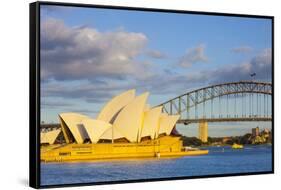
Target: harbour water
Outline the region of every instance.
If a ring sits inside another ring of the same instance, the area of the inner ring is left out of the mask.
[[[269,145],[249,145],[240,150],[235,149],[235,150],[230,147],[206,147],[209,151],[208,155],[168,159],[163,158],[141,159],[135,160],[103,161],[71,163],[41,163],[41,185],[53,185],[66,184],[81,183],[100,182],[125,180],[148,179],[190,176],[225,174],[257,172],[272,171],[272,147]]]

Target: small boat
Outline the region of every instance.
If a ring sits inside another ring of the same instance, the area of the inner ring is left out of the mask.
[[[235,142],[232,146],[232,149],[243,149],[245,147],[241,144],[237,144]]]
[[[188,146],[185,146],[184,149],[184,151],[195,151],[200,149]]]

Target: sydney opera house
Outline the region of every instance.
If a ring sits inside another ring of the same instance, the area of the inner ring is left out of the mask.
[[[41,161],[61,161],[84,160],[109,159],[130,158],[157,157],[177,157],[189,155],[207,154],[209,152],[202,150],[187,151],[180,140],[180,135],[176,132],[175,127],[176,123],[180,116],[178,115],[169,115],[162,112],[162,107],[151,107],[146,103],[149,93],[147,92],[135,97],[135,90],[129,90],[111,99],[103,108],[95,119],[78,113],[63,113],[59,114],[60,128],[46,132],[41,132]],[[58,135],[63,133],[64,143],[57,143]]]

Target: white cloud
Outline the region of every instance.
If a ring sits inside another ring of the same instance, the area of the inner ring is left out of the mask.
[[[107,101],[112,97],[117,94],[128,89],[135,88],[141,92],[148,91],[154,94],[159,94],[172,95],[184,93],[194,88],[199,88],[211,84],[215,84],[233,81],[249,80],[251,79],[250,74],[255,72],[256,76],[255,80],[270,81],[272,75],[271,71],[272,67],[271,62],[271,49],[265,49],[248,61],[236,64],[229,64],[213,70],[204,70],[190,73],[180,73],[174,72],[171,74],[166,74],[165,71],[159,71],[151,75],[135,80],[127,80],[91,81],[80,81],[79,83],[75,83],[63,81],[55,81],[43,84],[42,93],[42,98],[49,97],[59,97],[69,99],[81,99],[88,102],[95,103],[103,103]]]
[[[192,66],[192,64],[200,62],[207,62],[208,60],[207,56],[205,54],[205,45],[203,44],[201,44],[196,47],[191,48],[187,50],[185,54],[181,57],[179,61],[179,65],[183,67],[188,67]]]
[[[150,50],[145,53],[150,57],[157,59],[162,59],[167,57],[167,55],[159,51],[155,50]]]
[[[248,46],[243,46],[239,47],[236,47],[230,50],[233,52],[236,53],[248,53],[252,52],[253,48]]]
[[[250,74],[255,73],[256,73],[255,80],[260,80],[271,81],[272,73],[272,58],[271,49],[269,48],[263,50],[251,59],[248,61],[242,63],[229,65],[219,68],[209,73],[210,77],[215,83],[219,82],[223,82],[247,80],[253,80],[250,76]]]
[[[44,81],[49,79],[62,80],[82,80],[80,79],[94,80],[105,77],[110,78],[123,78],[129,76],[133,76],[138,77],[142,71],[147,73],[149,65],[145,62],[138,61],[137,58],[143,51],[148,40],[144,34],[140,33],[129,32],[122,30],[102,32],[99,31],[94,28],[84,27],[77,27],[75,28],[66,26],[62,21],[54,19],[49,19],[43,22],[42,21],[41,44],[41,52],[42,78]]]

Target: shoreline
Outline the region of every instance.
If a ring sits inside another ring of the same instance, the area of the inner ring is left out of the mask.
[[[226,144],[222,144],[224,145],[207,145],[195,146],[190,146],[192,147],[197,148],[201,148],[214,147],[218,147],[216,148],[223,147],[230,147],[230,149],[232,145]],[[253,146],[251,147],[258,146],[272,146],[272,144],[268,144],[264,143],[266,144],[241,144],[244,146],[249,147]]]

